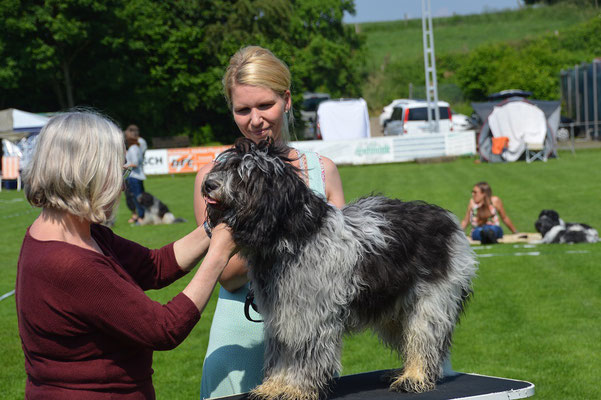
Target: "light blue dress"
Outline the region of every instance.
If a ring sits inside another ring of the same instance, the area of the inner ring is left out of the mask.
[[[260,384],[263,378],[264,337],[263,330],[263,323],[249,322],[244,315],[244,306],[249,287],[249,283],[232,293],[221,287],[212,323],[207,351],[204,361],[200,395],[201,399],[227,396],[247,392]],[[325,178],[323,166],[320,158],[316,153],[298,151],[301,171],[306,169],[309,187],[325,198]],[[256,313],[250,308],[250,315],[252,319],[261,320],[261,315]]]

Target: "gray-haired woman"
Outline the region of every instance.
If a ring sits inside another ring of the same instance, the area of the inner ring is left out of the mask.
[[[115,124],[99,114],[77,111],[54,116],[41,131],[32,161],[24,172],[25,192],[29,203],[43,209],[25,234],[18,263],[16,298],[19,331],[25,356],[27,378],[25,396],[29,399],[155,399],[152,377],[152,351],[172,349],[184,340],[199,319],[217,280],[235,249],[229,231],[222,226],[215,228],[211,242],[201,227],[182,238],[157,250],[151,250],[117,235],[101,224],[109,219],[123,191],[125,153],[123,134]],[[166,305],[151,300],[143,291],[166,286],[189,272],[204,255],[203,263],[185,289]]]

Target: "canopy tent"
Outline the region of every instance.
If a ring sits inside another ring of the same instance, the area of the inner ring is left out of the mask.
[[[43,126],[48,122],[49,117],[44,116],[11,108],[0,111],[0,138],[2,142],[2,154],[5,156],[16,156],[20,158],[19,169],[24,168],[30,160],[37,137]]]
[[[344,140],[366,138],[370,138],[370,125],[367,104],[363,98],[355,99],[326,100],[320,103],[317,111],[319,126],[323,141]]]
[[[19,140],[30,135],[39,133],[42,127],[46,124],[49,119],[48,117],[28,112],[23,111],[16,109],[10,108],[0,111],[0,138],[15,141]]]
[[[479,153],[482,159],[491,162],[508,162],[515,161],[521,158],[525,152],[527,143],[534,143],[541,144],[546,157],[555,154],[557,145],[556,134],[560,119],[561,103],[557,101],[528,100],[522,97],[513,97],[500,101],[494,101],[479,103],[472,103],[472,107],[483,123],[477,139]],[[508,137],[506,149],[500,154],[493,153],[493,138]]]

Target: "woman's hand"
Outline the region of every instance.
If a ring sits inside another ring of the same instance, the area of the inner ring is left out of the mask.
[[[212,250],[218,252],[222,254],[227,254],[229,259],[239,251],[233,239],[231,231],[229,227],[225,224],[221,223],[211,230],[212,235],[209,249],[209,253]]]

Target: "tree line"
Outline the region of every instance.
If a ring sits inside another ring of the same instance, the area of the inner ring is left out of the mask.
[[[241,47],[252,44],[268,47],[289,65],[293,79],[293,102],[299,106],[304,91],[325,91],[336,97],[354,97],[360,94],[365,53],[363,41],[353,28],[342,23],[344,12],[354,13],[354,0],[14,0],[0,2],[0,109],[12,107],[32,112],[56,112],[79,106],[94,108],[110,116],[122,126],[132,123],[139,125],[146,136],[188,135],[194,144],[229,143],[238,135],[222,94],[221,79],[230,56]]]

